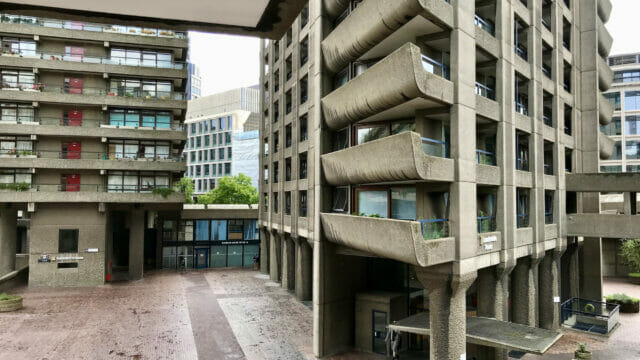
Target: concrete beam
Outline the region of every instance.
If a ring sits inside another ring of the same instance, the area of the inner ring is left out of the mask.
[[[599,174],[567,174],[565,175],[567,191],[582,192],[640,192],[640,173],[601,173]]]
[[[17,210],[10,208],[5,208],[0,211],[0,277],[1,277],[15,270],[16,260],[16,240],[17,218]]]
[[[142,279],[143,275],[144,255],[144,243],[145,221],[145,214],[144,210],[135,209],[130,211],[129,247],[129,280],[137,280]]]
[[[569,214],[567,217],[567,236],[574,236],[599,237],[608,238],[636,238],[640,237],[640,216],[630,215],[591,214]]]

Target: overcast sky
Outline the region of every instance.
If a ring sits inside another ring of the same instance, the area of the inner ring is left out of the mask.
[[[202,79],[202,95],[204,96],[239,87],[255,85],[259,80],[259,39],[247,37],[223,35],[219,35],[191,32],[191,61],[197,64],[200,68]],[[611,18],[606,25],[614,40],[611,55],[618,54],[640,52],[640,34],[637,26],[640,21],[640,0],[611,0],[613,7]]]

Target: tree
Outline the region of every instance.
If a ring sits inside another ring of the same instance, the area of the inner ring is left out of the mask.
[[[178,191],[184,193],[185,195],[185,202],[188,204],[192,204],[193,202],[194,183],[193,183],[192,179],[191,179],[187,177],[182,177],[176,186]]]
[[[249,205],[258,203],[258,192],[256,188],[251,185],[251,178],[241,173],[233,177],[225,177],[220,179],[215,189],[211,190],[205,194],[198,197],[198,204],[245,204]]]
[[[621,253],[623,257],[624,257],[632,272],[640,272],[640,239],[626,239],[622,241],[621,249]]]

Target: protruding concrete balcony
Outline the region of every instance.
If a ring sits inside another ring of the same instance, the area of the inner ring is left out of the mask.
[[[453,100],[453,84],[442,76],[434,74],[445,69],[434,69],[433,65],[424,60],[419,47],[411,43],[407,43],[360,75],[323,98],[322,103],[326,124],[333,130],[337,130],[351,124],[393,108],[393,113],[388,116],[413,116],[416,109],[423,109],[431,107],[439,107],[446,104],[451,104]]]
[[[4,190],[0,190],[0,202],[7,203],[144,203],[167,204],[171,203],[180,204],[185,202],[185,195],[181,193],[176,192],[169,194],[165,197],[160,194],[153,194],[151,190],[147,192],[133,191],[128,191],[110,192],[104,185],[93,185],[89,184],[69,185],[78,187],[72,191],[64,191],[61,185],[37,185],[33,184],[27,191]]]
[[[608,136],[601,132],[599,132],[599,141],[600,159],[603,160],[608,160],[611,156],[613,153],[614,148],[615,144],[615,140],[614,140]]]
[[[599,16],[603,23],[605,23],[609,20],[612,9],[612,5],[610,1],[611,0],[598,0],[597,3],[597,11]]]
[[[598,66],[599,88],[602,91],[607,91],[611,87],[613,80],[613,71],[602,57],[598,56]]]
[[[614,109],[612,104],[600,93],[599,100],[599,121],[601,125],[608,125],[612,120]]]
[[[414,132],[405,132],[321,156],[322,167],[327,183],[334,186],[353,184],[364,184],[401,181],[443,181],[450,182],[454,180],[454,160],[442,157],[445,155],[442,150],[435,149],[436,145],[429,142],[424,142],[420,135]]]
[[[606,58],[609,54],[613,43],[613,39],[612,37],[606,28],[603,23],[598,21],[597,27],[598,29],[598,51],[601,56]]]
[[[377,218],[340,214],[322,213],[321,218],[324,233],[329,241],[377,256],[395,260],[410,264],[424,267],[453,261],[455,256],[455,239],[451,237],[438,238],[425,240],[420,222]]]
[[[323,0],[324,8],[327,14],[331,17],[337,17],[343,13],[350,4],[350,0]]]
[[[405,24],[417,17],[426,18],[428,24],[423,24],[424,31],[430,28],[438,31],[447,26],[433,24],[451,24],[453,20],[453,11],[451,5],[443,0],[368,0],[363,2],[322,41],[322,48],[326,65],[329,70],[336,73],[353,61],[366,53]]]
[[[94,170],[117,170],[160,171],[180,173],[186,170],[186,163],[178,156],[162,158],[142,158],[138,159],[118,157],[114,154],[103,153],[77,152],[37,151],[38,152],[21,155],[0,155],[0,168],[18,168],[51,169]]]
[[[574,236],[598,237],[611,238],[636,238],[640,237],[640,216],[636,215],[621,215],[599,214],[569,214],[567,217],[567,236]]]

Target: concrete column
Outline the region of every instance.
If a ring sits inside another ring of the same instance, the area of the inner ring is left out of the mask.
[[[462,275],[455,275],[441,271],[415,267],[417,278],[428,291],[429,295],[429,317],[431,333],[430,340],[430,359],[466,359],[466,331],[461,330],[466,328],[466,291],[478,275],[474,272]]]
[[[144,255],[144,247],[145,215],[144,210],[135,209],[130,211],[129,247],[129,280],[137,280],[142,279],[143,275]]]
[[[260,230],[260,272],[264,274],[269,274],[270,246],[270,242],[269,233],[266,229],[262,228]]]
[[[579,245],[575,244],[575,245],[569,247],[568,251],[572,252],[570,253],[569,270],[569,275],[570,281],[568,285],[569,289],[570,297],[578,298],[580,295],[580,272]]]
[[[478,271],[477,291],[478,303],[477,311],[479,316],[493,318],[504,321],[508,321],[508,303],[509,281],[509,275],[513,268],[499,265],[487,268]],[[478,346],[478,360],[501,360],[507,358],[508,351],[491,347],[483,346]]]
[[[537,294],[536,290],[537,286],[537,267],[540,260],[529,257],[518,259],[512,274],[513,279],[511,297],[512,321],[516,323],[537,327]]]
[[[290,236],[284,236],[282,242],[282,287],[288,290],[294,290],[295,286],[295,247],[294,242]]]
[[[557,329],[560,325],[560,259],[562,252],[553,250],[547,252],[540,264],[539,269],[539,327],[546,329]]]
[[[627,215],[636,215],[637,213],[637,193],[635,192],[625,192],[624,195],[624,214]]]
[[[594,300],[601,301],[603,297],[603,292],[602,288],[603,284],[602,277],[602,269],[603,265],[602,254],[602,238],[584,238],[584,242],[580,250],[580,275],[579,275],[581,287],[579,297],[589,300]]]
[[[14,209],[9,208],[0,210],[0,277],[15,270],[16,255],[17,227],[17,211]]]
[[[313,280],[312,277],[312,250],[305,238],[299,238],[296,242],[296,258],[295,281],[296,298],[301,301],[311,301]]]
[[[269,272],[271,280],[276,282],[280,282],[281,258],[281,236],[275,233],[270,233],[270,248],[269,253],[270,257],[269,264]]]

